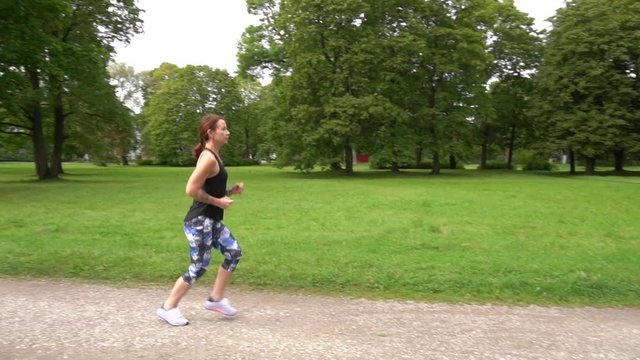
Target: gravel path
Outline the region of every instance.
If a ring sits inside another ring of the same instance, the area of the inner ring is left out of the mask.
[[[154,312],[167,294],[168,288],[122,288],[62,281],[0,279],[0,359],[200,359],[211,358],[240,359],[577,359],[640,359],[640,309],[614,309],[461,305],[376,301],[231,290],[227,294],[241,314],[231,319],[202,310],[201,303],[208,291],[204,284],[193,289],[184,300],[180,310],[192,323],[185,327],[171,327],[157,317]]]

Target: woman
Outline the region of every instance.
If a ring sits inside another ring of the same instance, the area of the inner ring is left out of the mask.
[[[178,326],[188,325],[189,321],[183,317],[178,308],[178,304],[190,288],[206,271],[211,261],[211,249],[215,248],[224,255],[224,259],[218,271],[214,286],[208,299],[204,304],[204,308],[228,316],[235,316],[237,312],[223,295],[242,254],[241,248],[227,227],[222,223],[224,212],[234,201],[228,196],[242,193],[245,187],[242,182],[235,184],[231,189],[227,189],[227,173],[219,155],[220,148],[227,143],[230,135],[225,120],[217,115],[206,115],[199,122],[200,143],[193,148],[197,163],[186,185],[186,193],[194,199],[191,207],[184,220],[184,231],[189,241],[191,257],[191,263],[188,269],[176,282],[169,296],[161,307],[157,310],[157,314],[171,325]]]

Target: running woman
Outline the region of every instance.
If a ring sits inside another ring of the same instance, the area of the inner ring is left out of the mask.
[[[157,315],[173,326],[189,325],[189,321],[182,315],[178,307],[180,301],[188,291],[207,270],[210,264],[212,248],[218,250],[224,257],[209,297],[204,304],[204,308],[228,316],[235,316],[237,311],[224,296],[224,292],[242,255],[242,250],[233,235],[223,223],[224,210],[230,207],[233,203],[231,195],[240,194],[245,190],[242,181],[227,190],[227,174],[219,152],[223,145],[228,142],[230,134],[225,121],[221,116],[210,114],[202,118],[199,125],[200,143],[195,146],[193,150],[197,163],[186,185],[186,194],[193,198],[193,202],[184,219],[184,232],[189,242],[191,263],[187,271],[178,278],[167,299],[157,311]]]

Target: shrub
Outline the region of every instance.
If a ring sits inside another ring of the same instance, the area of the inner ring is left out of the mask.
[[[550,163],[543,155],[530,151],[522,151],[518,158],[518,163],[522,165],[522,171],[538,171],[540,170],[545,171],[549,171],[554,170],[555,166]]]
[[[533,171],[538,170],[547,171],[551,171],[555,169],[555,166],[549,162],[543,159],[539,160],[533,160],[526,163],[522,165],[522,170],[525,171]]]

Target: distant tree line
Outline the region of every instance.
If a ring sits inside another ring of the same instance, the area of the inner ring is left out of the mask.
[[[215,112],[227,118],[233,139],[223,155],[229,164],[248,164],[264,158],[305,171],[318,166],[342,170],[352,175],[354,151],[370,154],[373,165],[397,171],[404,167],[430,168],[433,174],[473,159],[484,169],[497,166],[489,160],[500,157],[500,167],[512,168],[516,152],[531,168],[544,167],[550,157],[565,155],[574,171],[577,162],[584,162],[587,173],[594,173],[596,161],[612,161],[617,171],[640,156],[640,3],[633,0],[572,0],[555,14],[550,32],[533,30],[533,19],[516,9],[512,1],[488,0],[441,1],[429,0],[248,0],[248,12],[261,16],[261,23],[247,28],[239,45],[238,76],[206,66],[179,67],[166,62],[154,70],[136,73],[127,64],[109,64],[112,40],[126,41],[141,30],[140,11],[131,1],[85,0],[17,1],[0,5],[0,153],[15,153],[29,141],[39,178],[55,177],[62,172],[61,160],[89,156],[95,163],[126,162],[131,154],[147,163],[192,166],[191,146],[197,141],[197,121],[203,114]],[[270,84],[262,86],[257,80],[268,76]]]
[[[584,159],[588,173],[592,173],[597,159],[615,158],[616,170],[623,170],[624,161],[640,155],[640,21],[640,3],[633,0],[569,0],[553,19],[553,28],[548,34],[532,29],[533,20],[515,8],[513,1],[483,0],[447,1],[404,0],[296,1],[254,0],[248,2],[250,11],[262,18],[261,24],[247,29],[242,40],[239,62],[242,73],[257,77],[267,71],[273,79],[259,100],[268,103],[262,117],[265,123],[267,143],[282,164],[292,164],[301,169],[308,169],[318,165],[341,165],[350,174],[353,170],[350,155],[354,146],[396,169],[406,162],[419,166],[426,159],[430,160],[433,173],[438,173],[443,163],[455,166],[456,159],[475,158],[479,149],[480,168],[486,168],[488,156],[492,148],[506,149],[505,162],[508,168],[512,165],[514,149],[528,149],[533,158],[544,159],[561,152],[567,154],[574,170],[576,159]]]

